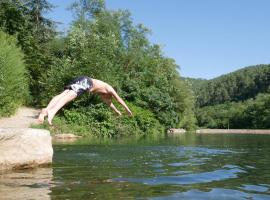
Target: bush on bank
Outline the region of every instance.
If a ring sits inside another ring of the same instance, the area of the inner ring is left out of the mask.
[[[26,100],[28,96],[28,81],[26,77],[26,71],[25,66],[23,60],[23,54],[21,50],[16,46],[16,40],[15,38],[4,33],[0,31],[0,117],[7,116],[14,114],[17,108],[23,104]]]
[[[86,107],[75,108],[74,105],[69,105],[69,107],[62,110],[61,114],[54,118],[54,126],[49,126],[46,124],[38,127],[44,128],[48,128],[54,133],[74,133],[78,135],[87,136],[87,135],[106,137],[110,138],[113,137],[125,136],[134,135],[140,136],[149,135],[156,135],[160,134],[164,132],[164,128],[154,116],[150,111],[143,109],[132,104],[128,103],[128,105],[133,112],[133,116],[131,117],[126,115],[118,116],[110,110],[107,106],[102,103],[95,104],[91,104]],[[124,114],[124,110],[122,113]]]

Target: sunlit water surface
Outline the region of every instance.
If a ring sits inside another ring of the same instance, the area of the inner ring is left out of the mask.
[[[123,199],[213,199],[270,199],[270,135],[201,135],[187,134],[176,137],[158,137],[135,139],[135,138],[112,140],[104,140],[82,139],[72,143],[54,143],[54,159],[52,167],[40,168],[33,170],[24,170],[0,175],[0,199]]]

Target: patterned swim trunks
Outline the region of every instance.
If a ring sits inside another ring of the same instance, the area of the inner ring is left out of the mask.
[[[86,76],[83,76],[79,77],[70,82],[67,86],[64,87],[64,89],[68,89],[72,90],[77,93],[78,97],[79,96],[88,91],[93,87],[93,83],[91,78]]]

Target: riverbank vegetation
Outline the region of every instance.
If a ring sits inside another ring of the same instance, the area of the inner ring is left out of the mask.
[[[193,87],[194,95],[196,98],[196,115],[198,122],[198,126],[208,128],[234,128],[257,129],[270,129],[270,65],[258,65],[247,67],[211,80],[205,80],[187,79],[185,80]],[[199,82],[202,84],[197,84]]]
[[[98,97],[91,94],[80,97],[62,110],[54,122],[55,126],[51,127],[54,131],[73,132],[80,134],[86,134],[101,135],[110,137],[119,135],[161,133],[167,128],[176,127],[191,129],[195,128],[194,101],[191,92],[179,75],[178,68],[173,59],[165,57],[159,45],[150,43],[148,36],[151,31],[142,24],[134,24],[130,13],[125,10],[112,11],[107,9],[104,0],[84,0],[74,1],[70,8],[74,15],[74,19],[66,35],[57,33],[54,22],[45,17],[45,13],[50,11],[53,6],[45,0],[40,1],[28,0],[6,0],[0,2],[0,29],[6,33],[17,38],[17,46],[22,49],[29,82],[29,89],[32,105],[41,107],[46,105],[53,96],[62,91],[64,86],[75,77],[81,75],[86,75],[106,81],[115,87],[120,95],[127,102],[134,114],[134,117],[118,117],[104,105]]]
[[[0,78],[0,117],[8,116],[14,113],[19,106],[26,102],[28,95],[28,86],[27,71],[24,64],[23,59],[23,54],[21,50],[16,45],[16,39],[13,37],[8,35],[1,31],[0,32],[0,73],[1,71]]]

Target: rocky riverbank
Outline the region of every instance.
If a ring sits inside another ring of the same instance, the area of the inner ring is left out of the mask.
[[[35,129],[29,128],[31,124],[36,123],[36,119],[39,112],[39,110],[33,108],[21,107],[15,115],[8,118],[4,118],[0,119],[0,171],[10,170],[12,169],[33,168],[42,165],[50,165],[52,162],[53,153],[52,142],[52,138],[49,131],[40,129]]]
[[[50,135],[49,131],[40,129],[20,128],[0,128],[0,171],[15,169],[28,168],[32,168],[43,165],[48,165],[52,163],[53,152],[52,143],[52,139]]]

